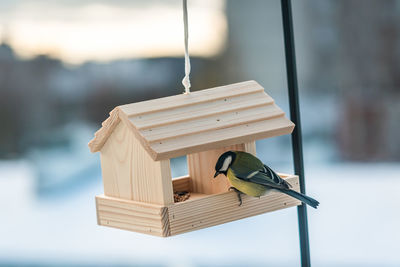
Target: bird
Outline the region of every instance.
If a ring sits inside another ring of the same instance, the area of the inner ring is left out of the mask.
[[[249,153],[241,151],[228,151],[220,155],[216,163],[214,178],[223,173],[228,179],[232,186],[228,189],[236,191],[239,201],[239,206],[243,205],[242,204],[241,194],[244,194],[255,197],[259,197],[265,194],[269,191],[274,190],[281,192],[293,197],[316,209],[319,204],[318,201],[304,194],[295,191],[291,189],[292,186],[278,175],[269,167],[263,163],[260,159]]]

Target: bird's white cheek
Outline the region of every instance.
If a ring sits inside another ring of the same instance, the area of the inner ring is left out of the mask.
[[[223,165],[220,170],[221,171],[226,171],[231,163],[232,161],[232,156],[228,156],[224,161]]]

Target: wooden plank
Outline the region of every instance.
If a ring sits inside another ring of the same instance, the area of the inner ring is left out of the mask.
[[[163,230],[155,227],[146,227],[138,225],[127,223],[117,222],[117,221],[101,219],[100,221],[100,225],[105,226],[107,226],[117,228],[124,230],[126,230],[147,234],[158,236],[164,236],[163,234]]]
[[[182,211],[178,214],[179,208],[172,213],[170,213],[171,217],[170,224],[173,227],[178,226],[185,225],[194,220],[201,220],[208,217],[213,217],[217,216],[222,215],[222,217],[237,217],[236,210],[251,212],[255,210],[264,209],[266,203],[265,196],[259,198],[255,198],[245,195],[242,198],[243,204],[246,199],[246,205],[238,206],[239,203],[237,197],[234,192],[221,193],[226,195],[222,203],[224,203],[224,209],[217,205],[212,205],[208,202],[199,208],[188,211]],[[281,206],[287,206],[288,201],[298,201],[294,199],[290,198],[286,195],[278,192],[273,192],[275,193],[269,196],[268,205],[275,207],[276,205]],[[198,198],[191,201],[195,202],[201,199]],[[262,201],[263,205],[259,205]],[[236,209],[236,207],[240,208],[241,209]]]
[[[149,203],[161,204],[165,205],[173,203],[173,197],[171,176],[169,159],[154,161],[136,138],[130,128],[126,126],[122,121],[114,130],[101,150],[101,159],[103,175],[104,189],[105,195],[110,196]]]
[[[157,156],[157,154],[151,147],[149,143],[141,134],[135,127],[135,125],[133,125],[126,114],[122,112],[120,112],[119,115],[122,122],[130,128],[135,137],[143,147],[149,154],[152,159],[155,160]]]
[[[96,196],[95,198],[96,212],[96,216],[97,224],[100,225],[100,221],[98,213],[99,210],[98,209],[99,204]]]
[[[221,222],[223,218],[230,219],[234,220],[234,218],[238,217],[238,211],[242,214],[251,214],[257,212],[265,213],[266,204],[268,207],[268,211],[270,209],[274,210],[278,207],[286,207],[292,204],[298,204],[299,201],[291,198],[286,195],[278,193],[269,197],[268,203],[261,197],[260,199],[247,196],[244,196],[243,200],[246,199],[246,205],[242,204],[241,209],[237,209],[238,205],[237,197],[232,197],[229,201],[235,203],[235,205],[231,206],[221,209],[218,207],[210,207],[207,212],[197,213],[194,211],[190,214],[185,214],[185,216],[178,219],[174,219],[169,223],[173,231],[175,228],[180,227],[184,228],[185,226],[192,227],[191,223],[195,221],[203,221],[207,219],[217,219],[217,221]],[[209,211],[212,208],[213,212]],[[172,215],[176,217],[175,213]]]
[[[138,141],[133,148],[134,152],[133,153],[134,157],[131,158],[130,163],[132,167],[132,172],[133,180],[132,187],[134,199],[135,200],[148,203],[152,203],[166,205],[174,202],[173,201],[172,182],[169,159],[158,161],[153,161],[151,157]]]
[[[243,196],[243,205],[239,207],[236,194],[235,192],[226,192],[221,194],[211,195],[198,199],[186,202],[177,203],[168,208],[171,235],[179,234],[185,232],[195,230],[228,222],[268,212],[301,204],[301,202],[291,197],[281,193],[275,192],[270,192],[266,195],[261,197],[260,199],[247,196]],[[298,176],[289,176],[287,179],[293,186],[295,190],[299,191]]]
[[[118,108],[129,116],[154,112],[158,112],[173,108],[186,106],[221,99],[228,97],[238,96],[264,91],[264,89],[256,81],[248,81],[244,82],[228,85],[198,91],[187,94],[176,95],[152,100],[139,102],[120,106]]]
[[[159,178],[154,180],[156,184],[153,188],[157,188],[157,186],[160,186],[160,192],[155,193],[160,195],[162,198],[162,202],[156,202],[161,204],[166,205],[170,204],[174,202],[173,191],[172,179],[171,172],[170,161],[169,159],[159,160],[160,168],[160,174],[159,172],[160,177]],[[154,160],[149,156],[149,160],[154,164]]]
[[[156,219],[151,219],[139,216],[134,215],[130,215],[113,212],[103,211],[104,210],[99,210],[98,216],[102,219],[111,220],[118,222],[134,222],[134,225],[155,227],[161,229],[163,224],[159,217]]]
[[[132,210],[128,208],[121,208],[107,205],[99,204],[98,207],[98,212],[108,212],[121,214],[135,216],[140,216],[140,218],[149,219],[149,220],[156,219],[160,217],[160,209],[158,209],[156,214],[150,214],[147,209],[138,209]]]
[[[173,190],[174,192],[179,191],[185,191],[192,192],[191,179],[188,175],[184,176],[175,178],[172,179],[173,186]]]
[[[231,127],[243,124],[255,122],[270,119],[284,115],[283,111],[275,105],[269,104],[266,105],[258,106],[248,109],[240,110],[232,108],[234,111],[230,112],[197,119],[192,116],[191,121],[187,121],[175,123],[172,123],[158,127],[140,130],[140,133],[145,137],[148,142],[154,142],[194,134],[220,129]],[[191,111],[185,115],[190,115]]]
[[[107,195],[98,195],[100,196],[96,196],[96,202],[99,208],[101,206],[113,207],[119,209],[123,209],[125,210],[143,214],[156,215],[160,215],[162,211],[163,206],[161,205],[154,204],[135,201],[130,200],[126,200],[118,198],[106,196]]]
[[[109,226],[127,230],[160,236],[169,236],[169,224],[167,208],[162,206],[136,202],[103,196],[96,196],[96,206],[99,225]]]
[[[206,117],[217,114],[221,114],[233,111],[238,111],[264,105],[268,105],[273,103],[273,99],[263,92],[259,92],[239,97],[226,97],[222,99],[200,104],[174,108],[157,112],[132,116],[128,116],[129,120],[133,123],[138,130],[153,128],[174,123],[183,122]]]
[[[201,229],[226,223],[270,212],[282,209],[296,206],[300,205],[298,201],[294,200],[290,200],[287,196],[286,199],[276,199],[267,203],[266,202],[264,206],[260,204],[253,207],[249,207],[240,211],[236,212],[229,211],[219,210],[218,209],[219,213],[212,214],[208,216],[201,216],[200,215],[201,219],[196,218],[181,225],[171,225],[171,235],[175,235],[180,234],[187,232]]]
[[[90,149],[91,152],[96,152],[100,150],[103,146],[115,128],[118,124],[120,120],[118,115],[118,111],[119,110],[115,109],[110,112],[110,116],[102,123],[102,127],[94,134],[95,137],[90,141],[88,145]]]
[[[255,141],[251,141],[251,142],[244,143],[244,151],[249,153],[255,156],[256,156],[256,145]]]
[[[118,187],[117,178],[114,174],[114,169],[113,171],[112,163],[113,159],[111,158],[112,154],[108,153],[100,153],[100,158],[102,173],[102,179],[103,183],[104,193],[108,196],[118,197],[119,195]],[[107,151],[108,149],[103,146],[102,149],[103,150]]]
[[[162,142],[156,142],[150,143],[151,148],[155,151],[155,159],[157,160],[176,157],[192,153],[214,149],[232,145],[234,144],[250,142],[255,140],[286,134],[290,134],[295,125],[283,116],[267,120],[251,123],[228,128],[181,137],[173,139],[169,139]]]
[[[237,150],[244,151],[244,144],[235,145],[212,150],[195,153],[187,155],[188,168],[189,174],[192,180],[192,191],[194,192],[206,194],[214,194],[224,192],[226,192],[230,186],[230,184],[227,179],[214,179],[215,165],[220,155],[227,151],[232,150]]]
[[[207,196],[209,195],[206,194],[194,192],[191,192],[190,195],[189,199],[184,202],[190,202],[190,201],[206,197]]]
[[[134,141],[132,135],[127,127],[125,127],[123,123],[119,123],[115,128],[113,132],[108,139],[108,142],[101,148],[101,162],[103,178],[104,191],[105,195],[127,199],[133,199],[132,192],[132,178],[130,174],[132,167],[129,160],[132,156],[132,148]]]
[[[202,198],[196,199],[193,203],[185,202],[175,203],[172,208],[173,210],[177,205],[181,206],[174,211],[174,216],[170,218],[171,223],[175,219],[182,219],[187,216],[191,211],[197,214],[220,208],[221,209],[225,209],[235,205],[232,205],[232,202],[236,202],[235,203],[237,207],[238,202],[236,192],[227,191],[218,194],[206,195]],[[298,183],[298,176],[292,175],[286,177],[280,176],[291,184],[294,190],[298,191],[299,186]],[[256,200],[259,198],[248,197],[244,195],[243,202],[245,204],[245,197],[248,201]],[[262,199],[268,196],[273,195],[278,192],[267,192],[267,194],[260,199]]]

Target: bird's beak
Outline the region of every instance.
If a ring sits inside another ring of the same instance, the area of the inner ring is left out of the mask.
[[[215,178],[221,173],[218,171],[216,171],[214,175],[214,179]]]

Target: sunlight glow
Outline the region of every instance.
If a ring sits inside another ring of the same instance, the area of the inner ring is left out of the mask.
[[[183,43],[183,27],[181,6],[177,4],[169,6],[157,4],[123,7],[101,4],[92,4],[77,7],[43,6],[28,3],[17,9],[2,24],[6,26],[7,40],[21,57],[28,58],[38,54],[46,54],[56,57],[73,64],[80,63],[88,60],[105,61],[122,58],[162,57],[169,56],[182,56],[184,52]],[[223,49],[227,33],[227,25],[223,1],[217,1],[219,5],[202,3],[196,5],[199,1],[189,4],[189,47],[191,55],[206,57],[215,56]]]

